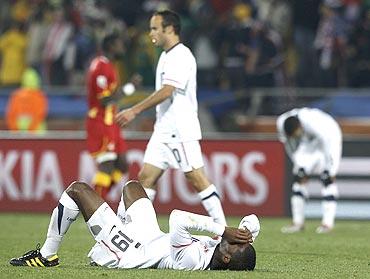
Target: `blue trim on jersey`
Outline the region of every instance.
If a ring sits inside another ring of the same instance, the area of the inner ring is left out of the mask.
[[[329,196],[325,196],[324,195],[323,200],[328,201],[336,201],[337,200],[335,196],[331,195]]]
[[[204,198],[202,198],[203,201],[213,196],[215,196],[219,199],[220,199],[219,195],[215,192],[213,192],[208,196],[207,196]]]
[[[301,197],[305,198],[305,197],[301,191],[293,191],[293,195],[297,196],[301,196]]]
[[[64,207],[61,203],[58,203],[58,226],[59,236],[60,234],[61,228],[61,224],[63,215]]]

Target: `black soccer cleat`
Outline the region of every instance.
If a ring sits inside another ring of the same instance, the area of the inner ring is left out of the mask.
[[[40,244],[38,244],[35,250],[31,250],[27,252],[22,256],[18,258],[13,258],[10,260],[10,264],[14,266],[20,266],[39,267],[51,267],[58,266],[59,264],[59,259],[57,255],[55,255],[47,259],[42,256],[40,252]]]

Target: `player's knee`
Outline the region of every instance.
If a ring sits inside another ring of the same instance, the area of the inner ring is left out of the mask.
[[[139,181],[135,180],[131,180],[127,182],[123,188],[123,192],[127,192],[136,191],[143,188]]]
[[[329,172],[327,171],[325,171],[321,174],[320,179],[324,187],[326,187],[334,183],[334,177],[330,176]]]
[[[183,216],[181,216],[181,211],[177,209],[175,209],[171,211],[169,218],[169,225],[172,230],[173,228],[173,227],[178,225],[179,223],[178,219],[181,218],[183,218]]]
[[[140,182],[136,180],[131,180],[127,182],[123,188],[123,195],[130,196],[138,196],[147,197],[144,189]]]
[[[90,186],[85,183],[75,181],[66,189],[66,193],[71,197],[73,198],[77,198],[81,195],[84,195],[85,192],[91,190]]]
[[[308,179],[308,177],[304,169],[303,168],[299,168],[298,172],[295,174],[294,175],[294,182],[296,182],[300,184],[301,184],[305,183]]]

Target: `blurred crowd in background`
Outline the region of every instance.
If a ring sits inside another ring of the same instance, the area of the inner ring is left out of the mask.
[[[197,59],[199,87],[237,90],[241,88],[286,86],[307,87],[370,87],[370,0],[188,0],[6,0],[1,0],[0,8],[0,86],[19,86],[24,70],[31,67],[39,73],[43,85],[79,86],[85,83],[85,72],[89,62],[99,51],[98,47],[103,35],[109,32],[116,32],[121,36],[125,46],[125,53],[115,61],[119,71],[122,83],[128,81],[132,75],[137,73],[141,75],[143,86],[153,87],[155,65],[160,51],[153,47],[148,37],[148,20],[154,10],[169,8],[179,13],[183,23],[182,39],[192,50]]]

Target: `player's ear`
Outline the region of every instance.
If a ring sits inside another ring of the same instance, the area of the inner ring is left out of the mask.
[[[169,25],[165,27],[165,28],[166,33],[170,33],[168,34],[174,33],[174,27],[171,25]]]

